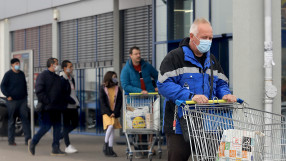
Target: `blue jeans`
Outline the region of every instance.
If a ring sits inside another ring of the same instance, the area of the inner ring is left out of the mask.
[[[39,115],[40,128],[34,136],[31,143],[34,145],[37,145],[41,138],[53,127],[53,139],[52,148],[54,149],[58,149],[60,145],[59,144],[60,137],[61,133],[61,112],[59,111],[54,110],[50,110],[48,111],[42,111]]]
[[[31,132],[29,114],[29,109],[27,106],[27,99],[25,98],[26,99],[17,100],[7,101],[6,106],[7,104],[8,116],[8,142],[10,143],[14,143],[15,141],[15,122],[16,116],[20,116],[20,120],[21,119],[26,143],[31,137]]]

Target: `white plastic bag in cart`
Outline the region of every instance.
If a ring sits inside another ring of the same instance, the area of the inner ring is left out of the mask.
[[[156,130],[160,130],[160,98],[161,97],[157,98],[153,104],[153,128]]]
[[[131,111],[127,111],[126,114],[127,129],[131,129],[135,126],[133,126],[133,121],[136,125],[137,122],[138,126],[135,127],[139,127],[143,128],[146,126],[143,127],[143,121],[145,125],[145,116],[148,112],[149,114],[149,107],[147,106],[143,106],[141,107],[137,107],[133,109],[135,110]],[[139,125],[140,124],[140,127]]]
[[[227,129],[229,130],[224,130],[219,147],[216,161],[240,160],[247,161],[253,161],[254,158],[253,155],[255,144],[255,132],[252,132],[243,130],[231,129]]]

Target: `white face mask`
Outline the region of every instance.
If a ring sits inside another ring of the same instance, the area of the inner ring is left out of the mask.
[[[58,65],[54,65],[55,70],[57,73],[60,69],[60,66]]]
[[[66,71],[67,73],[71,73],[71,69],[69,68],[67,68]]]

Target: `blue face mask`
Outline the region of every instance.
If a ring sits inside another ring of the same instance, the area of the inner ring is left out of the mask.
[[[201,44],[197,45],[194,43],[199,51],[203,54],[209,51],[211,46],[212,42],[211,40],[202,39],[200,40],[195,36],[200,42],[200,43]]]
[[[118,79],[116,78],[112,78],[112,82],[116,84],[117,82],[118,84]]]
[[[20,68],[20,66],[19,65],[15,65],[14,68],[14,69],[18,71]]]

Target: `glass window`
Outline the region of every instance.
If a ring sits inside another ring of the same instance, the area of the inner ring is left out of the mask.
[[[167,44],[157,44],[156,47],[156,69],[159,71],[160,66],[162,61],[168,52],[167,49]]]
[[[81,108],[80,109],[80,127],[81,131],[90,132],[97,134],[99,134],[103,133],[102,122],[102,118],[100,110],[99,95],[100,86],[102,82],[104,75],[107,71],[113,71],[113,68],[94,68],[92,69],[83,69],[77,70],[74,72],[75,76],[75,80],[77,93],[77,97],[79,98]]]
[[[232,26],[233,16],[233,10],[232,6],[233,2],[232,0],[212,0],[211,3],[212,4],[211,21],[213,29],[213,33],[214,35],[218,35],[224,33],[232,33],[233,29],[232,31],[233,24]]]
[[[175,40],[184,38],[189,36],[189,31],[191,22],[193,22],[193,0],[168,0],[167,3],[167,8],[168,26],[167,24],[168,30],[168,40]]]
[[[166,1],[161,0],[157,0],[156,3],[156,41],[166,41],[167,39],[167,15],[166,10],[167,12],[167,6]]]

